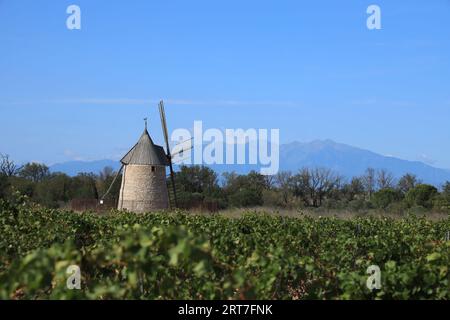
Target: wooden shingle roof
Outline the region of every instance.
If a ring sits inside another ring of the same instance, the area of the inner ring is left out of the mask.
[[[145,129],[139,140],[133,148],[121,159],[121,163],[125,165],[131,164],[148,165],[161,165],[168,166],[169,162],[167,157],[164,151],[163,147],[154,144],[146,128]]]

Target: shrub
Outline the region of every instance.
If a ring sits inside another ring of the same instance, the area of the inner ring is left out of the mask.
[[[438,190],[433,186],[424,184],[420,184],[408,191],[405,198],[407,202],[410,207],[417,206],[421,206],[425,208],[432,208],[434,197],[438,194]]]
[[[401,198],[401,194],[397,191],[393,189],[383,189],[373,194],[372,199],[371,199],[375,207],[381,209],[386,210],[389,206],[395,202],[399,201]]]

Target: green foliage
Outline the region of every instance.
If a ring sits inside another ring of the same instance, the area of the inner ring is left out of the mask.
[[[450,197],[450,182],[448,181],[444,184],[443,189],[443,195],[446,197]]]
[[[419,182],[419,181],[416,175],[410,174],[406,174],[402,177],[401,177],[397,185],[397,189],[404,194],[405,194],[416,186]]]
[[[228,197],[229,205],[233,207],[249,207],[262,205],[264,202],[263,195],[263,191],[267,189],[265,177],[252,170],[248,175],[238,175],[233,173],[229,174],[225,174],[225,183],[224,190]]]
[[[262,192],[254,188],[242,188],[237,192],[232,193],[229,197],[229,203],[231,207],[247,207],[258,206],[263,204]]]
[[[29,207],[25,198],[18,198],[15,205],[0,199],[0,299],[450,299],[450,242],[443,239],[450,228],[450,219],[434,222],[412,216],[402,220],[361,218],[351,220],[273,217],[262,214],[249,214],[237,219],[230,219],[219,216],[190,216],[178,212],[135,215],[131,213],[113,212],[108,216],[97,216],[90,213],[76,214],[72,212]],[[382,289],[372,293],[366,286],[367,267],[374,264],[381,268]],[[82,290],[68,290],[66,268],[71,265],[77,265],[81,268]]]
[[[80,174],[74,177],[70,177],[62,173],[54,173],[50,174],[46,174],[44,178],[34,182],[35,178],[24,178],[29,175],[19,176],[14,176],[6,177],[5,183],[0,177],[0,195],[5,199],[11,199],[15,192],[25,195],[35,202],[44,206],[52,208],[57,208],[60,204],[64,204],[73,199],[97,199],[99,195],[96,183],[97,183],[96,176],[92,174]],[[100,187],[105,188],[105,183],[102,183]],[[116,194],[118,194],[118,188],[116,185]],[[115,183],[120,186],[120,183]]]
[[[8,179],[8,177],[4,174],[0,173],[0,199],[2,198],[6,198],[6,197],[8,194],[10,185]]]
[[[217,202],[220,208],[227,206],[224,204],[225,198],[219,186],[217,174],[209,167],[195,165],[197,166],[181,166],[179,171],[175,173],[175,178],[178,194],[177,193],[179,207],[187,209],[193,207],[201,207],[202,204],[210,202]]]
[[[263,205],[267,207],[286,207],[290,204],[289,203],[283,196],[283,192],[279,190],[263,190],[262,196],[263,198]]]
[[[351,201],[347,204],[347,206],[350,210],[358,212],[358,211],[370,209],[371,203],[362,198],[358,198]]]
[[[408,191],[406,195],[406,199],[407,203],[411,206],[420,206],[426,208],[431,208],[433,205],[433,200],[438,193],[438,190],[433,186],[424,184],[420,184]]]
[[[72,199],[98,199],[99,195],[98,190],[96,184],[96,176],[93,174],[80,173],[71,180],[70,193],[69,197]]]
[[[443,187],[443,192],[434,198],[433,203],[433,207],[438,210],[441,211],[446,211],[450,213],[450,182],[446,182],[446,183]]]
[[[385,210],[386,209],[392,204],[400,200],[401,198],[401,194],[397,191],[393,189],[382,189],[373,194],[372,198],[371,200],[375,207],[381,209]]]
[[[67,202],[70,198],[70,189],[71,179],[67,175],[60,173],[56,173],[51,175],[46,179],[40,183],[36,185],[35,189],[34,198],[37,202],[47,207],[57,208],[59,202]]]
[[[23,166],[19,172],[19,176],[32,181],[35,182],[39,182],[43,180],[49,176],[49,169],[46,165],[38,163],[28,163]]]
[[[415,175],[407,174],[401,178],[395,188],[392,174],[384,170],[368,169],[364,176],[347,180],[328,168],[303,168],[296,173],[280,172],[274,176],[264,176],[254,171],[247,174],[223,173],[223,179],[219,181],[218,174],[206,166],[182,166],[175,174],[175,184],[177,192],[178,207],[184,209],[214,212],[227,208],[263,206],[293,210],[297,210],[305,208],[344,211],[355,211],[359,213],[370,211],[384,210],[394,214],[402,215],[408,212],[428,213],[435,212],[439,214],[450,212],[450,182],[444,185],[440,194],[435,187],[421,184]],[[79,211],[89,208],[101,210],[116,207],[119,196],[121,183],[121,175],[116,175],[113,168],[107,167],[97,174],[89,173],[81,173],[72,178],[62,173],[49,173],[46,165],[29,163],[19,169],[9,157],[0,154],[0,198],[13,200],[16,192],[26,196],[35,203],[50,208],[72,208]],[[104,195],[109,190],[102,207],[95,207],[99,199]],[[168,178],[169,193],[172,193],[172,186]]]
[[[31,198],[34,194],[36,185],[37,184],[25,178],[14,176],[10,176],[12,177],[8,177],[8,179],[9,189],[5,198],[9,198],[11,196],[16,192],[18,192],[23,195],[25,195]]]
[[[183,191],[192,193],[207,194],[212,194],[216,192],[219,187],[218,182],[217,174],[213,170],[209,168],[204,166],[197,166],[181,166],[179,172],[176,172],[176,178],[177,184],[182,186]]]
[[[105,196],[104,200],[108,200],[114,203],[119,197],[120,192],[122,175],[120,174],[118,175],[112,167],[106,167],[99,173],[98,177],[93,177],[96,181],[96,185],[99,195]],[[108,191],[109,190],[109,194],[106,194]],[[114,180],[117,175],[115,182]]]

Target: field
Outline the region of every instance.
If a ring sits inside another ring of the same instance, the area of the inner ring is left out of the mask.
[[[124,212],[116,212],[103,216],[92,213],[76,213],[8,203],[0,200],[0,299],[450,299],[450,244],[447,233],[450,229],[450,218],[432,221],[414,216],[398,219],[370,217],[355,217],[350,219],[279,216],[255,212],[236,217],[195,215],[178,212],[137,215]],[[68,290],[66,283],[70,275],[66,272],[71,265],[79,265],[81,273],[81,290]],[[368,277],[367,268],[375,264],[381,269],[381,289],[369,290],[366,285]]]

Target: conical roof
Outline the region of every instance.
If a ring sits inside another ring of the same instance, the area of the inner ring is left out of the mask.
[[[125,165],[131,164],[146,165],[161,165],[168,166],[169,164],[168,159],[164,151],[163,147],[154,144],[146,128],[145,129],[139,140],[135,146],[121,159],[121,163]]]

